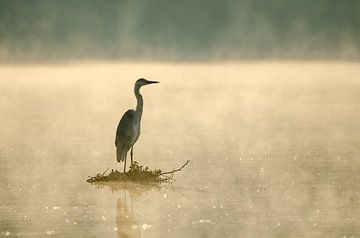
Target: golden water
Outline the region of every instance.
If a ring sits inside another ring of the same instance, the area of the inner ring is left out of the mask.
[[[360,237],[360,127],[360,64],[354,63],[319,62],[307,63],[288,62],[201,64],[167,64],[85,63],[41,66],[35,65],[0,65],[0,236],[39,237],[43,236],[66,237],[350,237]],[[86,182],[87,176],[113,168],[123,169],[115,160],[114,134],[118,121],[126,110],[135,106],[132,83],[140,77],[161,81],[161,84],[144,87],[142,91],[145,101],[141,136],[134,149],[135,160],[150,167],[168,170],[181,166],[186,160],[191,160],[190,164],[175,175],[176,182],[158,188],[138,187],[121,190],[111,187],[97,187]]]

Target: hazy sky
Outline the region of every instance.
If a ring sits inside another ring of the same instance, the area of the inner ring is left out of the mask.
[[[337,0],[274,0],[270,1],[266,0],[148,0],[137,1],[131,0],[64,0],[60,1],[50,0],[46,1],[34,0],[0,0],[0,60],[4,62],[10,61],[47,61],[76,59],[157,60],[190,60],[255,59],[287,59],[292,58],[299,59],[360,59],[360,1],[356,0],[341,1]]]

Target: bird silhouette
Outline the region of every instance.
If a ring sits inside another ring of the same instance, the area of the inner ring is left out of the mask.
[[[116,156],[118,162],[124,161],[124,174],[126,171],[126,160],[128,151],[131,149],[130,155],[131,157],[131,165],[133,162],[133,147],[140,135],[141,120],[143,111],[143,98],[140,92],[140,87],[151,84],[160,83],[156,81],[151,81],[141,78],[135,82],[134,89],[135,96],[137,100],[137,105],[135,110],[131,109],[125,112],[120,121],[117,128],[116,133],[115,143],[116,147]]]

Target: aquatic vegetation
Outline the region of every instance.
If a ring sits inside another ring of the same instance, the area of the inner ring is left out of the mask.
[[[142,165],[135,161],[131,165],[129,171],[124,173],[113,169],[107,174],[108,168],[104,173],[99,173],[95,176],[89,176],[86,182],[93,183],[116,182],[130,182],[144,184],[158,184],[166,182],[173,180],[174,173],[182,170],[190,161],[189,160],[178,169],[176,169],[167,172],[163,172],[159,169],[150,170],[149,168]]]

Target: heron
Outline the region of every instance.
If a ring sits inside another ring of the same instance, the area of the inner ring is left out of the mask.
[[[131,149],[130,153],[131,159],[131,165],[133,162],[133,146],[137,141],[140,135],[141,121],[143,110],[143,98],[140,92],[140,87],[151,84],[160,83],[157,81],[153,81],[147,80],[143,78],[139,78],[135,83],[134,88],[134,93],[137,100],[136,110],[130,109],[124,113],[117,127],[116,134],[115,142],[116,148],[116,157],[118,162],[124,161],[124,174],[126,171],[126,160],[128,151]]]

